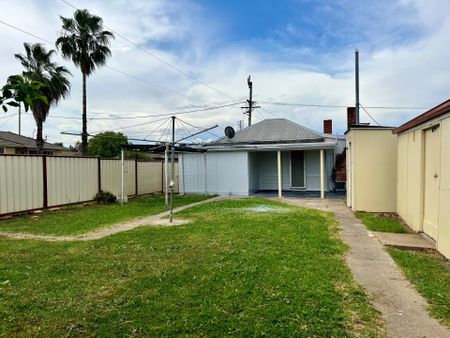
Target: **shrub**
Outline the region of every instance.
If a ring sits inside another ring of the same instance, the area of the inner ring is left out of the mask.
[[[116,196],[109,192],[105,191],[100,191],[99,194],[98,192],[94,198],[94,199],[97,203],[104,204],[111,204],[116,202],[117,200]]]

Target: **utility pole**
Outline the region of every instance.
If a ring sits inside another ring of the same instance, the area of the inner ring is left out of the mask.
[[[166,143],[165,153],[164,164],[164,178],[165,202],[165,207],[168,208],[169,204],[168,198],[169,192],[169,185],[168,166],[169,146],[169,145],[170,144]]]
[[[18,114],[18,134],[21,135],[21,105],[19,101]]]
[[[260,106],[254,106],[254,102],[255,103],[252,99],[252,94],[253,84],[251,80],[251,76],[249,75],[247,79],[247,82],[249,90],[249,99],[247,100],[248,106],[244,107],[242,107],[240,108],[247,109],[247,111],[243,113],[248,115],[248,126],[251,126],[252,122],[252,113],[253,109],[258,108],[260,108]]]
[[[176,117],[172,115],[172,134],[171,163],[171,172],[170,193],[170,223],[174,222],[173,221],[173,192],[175,184],[174,158],[175,138],[175,121]]]
[[[360,122],[360,118],[359,110],[360,106],[359,99],[359,53],[358,49],[355,49],[355,122],[357,126]]]

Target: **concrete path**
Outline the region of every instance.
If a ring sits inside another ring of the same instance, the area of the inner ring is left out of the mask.
[[[427,239],[423,236],[419,234],[392,233],[382,232],[378,232],[372,231],[372,233],[380,242],[382,244],[386,246],[402,248],[423,250],[424,249],[436,249],[436,245],[431,239]]]
[[[137,227],[145,225],[162,226],[167,226],[180,225],[188,222],[184,220],[180,220],[175,217],[172,223],[169,223],[164,217],[169,216],[169,211],[165,211],[159,214],[136,219],[129,221],[120,223],[78,236],[52,236],[23,233],[18,233],[0,232],[0,236],[15,239],[34,239],[50,241],[86,241],[99,239],[118,233],[131,230]],[[178,207],[174,209],[174,213],[199,205],[225,199],[226,197],[220,196],[201,201]]]
[[[356,281],[362,285],[371,299],[375,307],[381,312],[386,324],[387,337],[401,337],[410,338],[419,337],[446,338],[450,337],[450,330],[429,315],[426,309],[428,305],[426,301],[414,288],[390,256],[384,249],[382,244],[366,228],[345,205],[343,200],[297,199],[286,198],[281,200],[291,205],[304,206],[314,208],[335,213],[337,221],[341,224],[341,237],[350,249],[346,255],[346,260]]]

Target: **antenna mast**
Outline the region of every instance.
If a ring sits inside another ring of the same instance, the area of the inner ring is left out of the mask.
[[[356,97],[355,104],[355,123],[357,126],[360,122],[360,117],[359,110],[360,106],[359,99],[359,52],[357,48],[355,51],[355,99]]]

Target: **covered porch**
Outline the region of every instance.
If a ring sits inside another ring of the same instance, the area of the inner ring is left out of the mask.
[[[333,182],[331,178],[332,169],[334,164],[334,149],[325,148],[315,149],[300,148],[296,149],[284,149],[253,151],[248,151],[249,191],[249,195],[275,195],[279,197],[285,197],[295,195],[297,196],[326,198],[327,192],[333,190]]]

